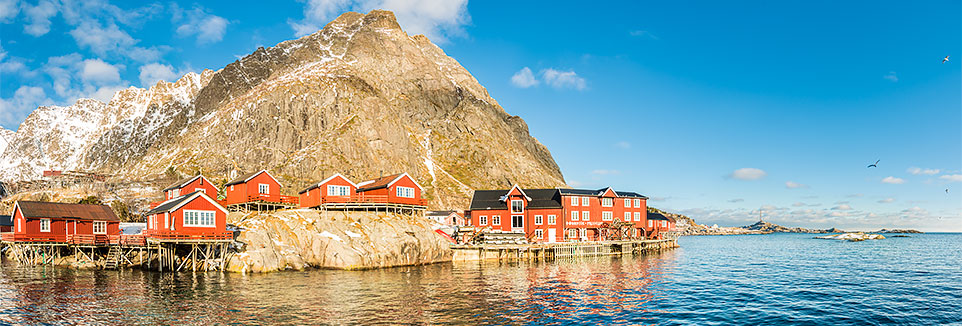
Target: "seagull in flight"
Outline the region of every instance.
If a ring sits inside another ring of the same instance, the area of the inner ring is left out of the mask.
[[[868,168],[877,167],[877,165],[880,161],[881,160],[877,160],[874,164],[871,164],[866,167]]]
[[[949,61],[949,55],[948,55],[942,60],[942,64],[943,64],[948,61]]]

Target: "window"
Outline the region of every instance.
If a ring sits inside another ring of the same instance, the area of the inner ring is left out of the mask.
[[[542,225],[543,223],[543,216],[541,215],[535,215],[534,224],[537,225]]]
[[[175,197],[180,196],[180,189],[173,189],[172,192],[173,193],[172,197]]]
[[[638,229],[636,228],[634,229],[633,230],[633,237],[638,237]]]
[[[661,222],[662,226],[663,227],[667,227],[667,221],[663,221]]]
[[[170,229],[168,220],[169,218],[169,213],[165,213],[164,218],[164,228],[166,229]]]
[[[579,230],[579,237],[583,239],[587,239],[587,229],[583,228],[577,230]]]
[[[231,191],[235,190],[234,189],[234,185],[231,185],[230,188]]]
[[[512,215],[511,218],[511,227],[514,228],[523,228],[524,226],[524,216],[522,215]]]
[[[590,220],[590,216],[589,211],[582,211],[582,220],[584,221],[588,221]]]
[[[654,221],[650,220],[648,222],[648,227],[653,227],[653,222]]]
[[[602,206],[605,207],[612,207],[613,205],[613,199],[611,198],[602,198],[601,201]]]
[[[612,221],[613,219],[613,213],[609,211],[603,211],[602,214],[602,220],[605,221]]]
[[[556,216],[554,215],[548,215],[547,220],[547,224],[550,225],[555,225],[556,223]]]
[[[569,229],[568,235],[569,239],[574,239],[578,238],[578,230],[576,229]]]
[[[573,221],[577,221],[579,216],[579,212],[577,211],[572,211],[571,214],[571,220]]]
[[[107,233],[106,228],[107,222],[105,221],[94,221],[93,224],[93,234],[105,234]]]
[[[348,186],[334,185],[328,185],[327,188],[327,195],[330,196],[349,196],[350,187]]]
[[[535,238],[539,240],[543,239],[544,238],[543,234],[543,230],[542,229],[538,229],[536,230],[535,231]]]
[[[259,184],[258,187],[258,193],[261,194],[269,194],[269,190],[270,188],[268,184]]]
[[[624,221],[631,221],[631,212],[624,212]]]
[[[589,197],[582,197],[582,201],[581,206],[589,206],[590,204],[589,199],[590,201]]]
[[[492,225],[500,225],[500,216],[496,215],[494,216],[492,216]]]
[[[480,216],[479,219],[479,225],[482,226],[487,224],[487,216]]]
[[[631,207],[631,199],[624,199],[624,207],[629,208]]]
[[[517,213],[523,213],[524,209],[523,200],[511,200],[511,211]]]
[[[41,219],[40,222],[40,231],[43,232],[50,232],[50,226],[51,222],[50,219]]]
[[[18,219],[16,222],[17,226],[17,232],[22,232],[22,221]]]
[[[571,199],[571,206],[578,206],[579,202],[579,197],[576,196],[572,196]]]
[[[396,186],[396,195],[397,197],[408,198],[414,198],[415,196],[414,188],[398,186],[397,188]]]
[[[183,223],[185,227],[216,227],[215,211],[185,210],[184,215]]]
[[[641,200],[639,199],[634,199],[634,207],[636,208],[640,208],[641,206]]]
[[[641,221],[640,215],[641,216],[640,212],[635,212],[634,215],[634,221]]]
[[[149,216],[148,215],[147,228],[149,229],[153,229],[154,217],[153,215]]]

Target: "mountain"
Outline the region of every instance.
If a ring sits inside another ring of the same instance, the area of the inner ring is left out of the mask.
[[[751,225],[741,227],[744,229],[754,231],[760,231],[764,233],[839,233],[844,231],[835,228],[820,230],[822,229],[809,229],[797,227],[793,228],[786,227],[762,221],[760,221]]]
[[[8,130],[4,128],[0,127],[0,155],[4,152],[8,145],[13,139],[15,135],[15,132]]]
[[[337,171],[357,181],[406,170],[425,188],[425,196],[434,208],[465,208],[473,189],[505,188],[516,182],[525,187],[554,187],[566,184],[548,149],[531,136],[523,119],[508,114],[465,68],[422,35],[409,36],[400,28],[392,12],[374,11],[367,14],[345,13],[314,34],[261,49],[218,70],[188,75],[174,83],[161,82],[147,90],[132,88],[121,91],[107,104],[84,99],[69,107],[40,107],[23,122],[7,149],[0,156],[0,179],[8,182],[37,178],[44,169],[66,169],[111,174],[111,180],[156,180],[201,172],[220,183],[245,172],[269,169],[290,194]]]

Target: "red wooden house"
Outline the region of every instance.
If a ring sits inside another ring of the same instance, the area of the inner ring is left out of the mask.
[[[423,189],[415,180],[406,173],[402,173],[383,177],[358,183],[356,191],[360,202],[378,202],[417,206],[425,206],[425,201],[421,198]]]
[[[250,174],[244,175],[236,179],[229,182],[224,186],[226,194],[225,203],[228,205],[256,202],[277,204],[281,206],[297,204],[297,197],[281,195],[280,192],[281,184],[265,170],[261,170]]]
[[[630,237],[640,237],[645,235],[646,207],[646,197],[632,192],[621,192],[608,188],[595,190],[585,189],[523,189],[517,186],[507,190],[478,190],[474,192],[469,215],[470,225],[503,231],[524,232],[531,241],[539,242],[586,241],[608,240],[602,238],[604,231],[617,224],[627,225]]]
[[[652,238],[662,238],[663,234],[673,230],[675,226],[675,220],[672,218],[656,212],[649,213],[649,218],[646,227],[647,234]]]
[[[197,191],[203,191],[211,197],[216,199],[218,196],[218,191],[217,187],[202,175],[198,175],[182,179],[162,190],[165,194],[165,200],[167,200]]]
[[[17,201],[11,213],[14,225],[12,232],[4,235],[3,239],[7,241],[24,242],[45,242],[91,244],[108,244],[108,235],[119,235],[119,220],[109,206],[103,205],[62,203],[27,201]]]
[[[146,227],[143,234],[148,238],[167,239],[218,240],[230,240],[232,234],[226,230],[226,224],[227,210],[203,191],[196,191],[164,202],[144,214],[146,218]]]
[[[312,185],[299,192],[299,206],[303,208],[310,208],[317,207],[326,203],[346,203],[357,199],[356,191],[357,185],[339,173],[335,174],[322,181]]]

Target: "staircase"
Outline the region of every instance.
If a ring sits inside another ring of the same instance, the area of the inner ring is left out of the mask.
[[[122,253],[122,249],[118,246],[110,246],[106,257],[106,261],[102,269],[111,269],[111,270],[119,268],[121,261],[120,263]]]

